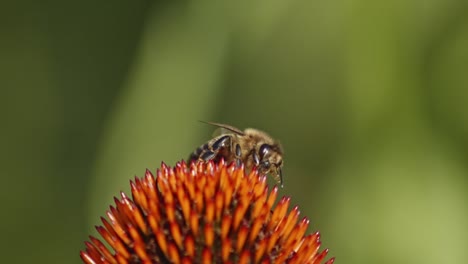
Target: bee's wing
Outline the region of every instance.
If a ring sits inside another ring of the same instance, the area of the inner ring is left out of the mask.
[[[211,122],[201,121],[200,122],[215,126],[219,128],[215,131],[214,136],[216,136],[226,134],[231,134],[228,132],[232,132],[239,135],[244,135],[244,132],[240,130],[239,129],[229,125]]]

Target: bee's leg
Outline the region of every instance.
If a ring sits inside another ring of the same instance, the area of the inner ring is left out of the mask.
[[[236,164],[239,168],[241,165],[241,154],[242,154],[240,145],[238,144],[236,144],[235,147],[235,154]]]

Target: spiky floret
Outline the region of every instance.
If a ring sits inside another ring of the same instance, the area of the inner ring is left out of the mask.
[[[297,206],[288,212],[290,197],[284,197],[274,206],[278,193],[277,186],[270,191],[266,183],[266,177],[253,170],[247,175],[242,166],[227,165],[222,161],[217,164],[213,162],[187,165],[183,162],[177,163],[175,167],[171,168],[163,164],[155,176],[148,170],[143,178],[135,178],[131,183],[132,199],[121,192],[121,199],[115,198],[116,207],[111,206],[106,219],[102,217],[103,226],[96,227],[99,233],[112,249],[112,252],[98,239],[91,236],[89,241],[85,243],[87,249],[79,254],[85,263],[301,263],[321,264],[329,250],[319,252],[320,236],[318,232],[305,235],[310,220],[306,218],[299,220],[299,211]],[[330,264],[334,262],[333,258],[325,263]]]

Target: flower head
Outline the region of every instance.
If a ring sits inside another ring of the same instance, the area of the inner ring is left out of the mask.
[[[266,176],[260,174],[255,169],[246,175],[243,168],[221,162],[193,163],[189,166],[183,161],[171,168],[163,164],[154,177],[148,169],[144,178],[136,178],[131,183],[132,199],[122,193],[120,200],[115,198],[116,207],[111,206],[107,214],[108,220],[102,217],[103,226],[96,227],[99,233],[114,251],[110,251],[99,239],[91,236],[90,241],[86,243],[86,250],[81,252],[81,258],[86,263],[301,263],[320,264],[327,255],[327,249],[319,253],[320,237],[318,232],[305,236],[309,221],[306,217],[299,221],[299,211],[297,205],[288,213],[290,198],[284,197],[274,206],[278,193],[277,186],[270,191],[266,183]],[[332,257],[326,264],[334,263]]]

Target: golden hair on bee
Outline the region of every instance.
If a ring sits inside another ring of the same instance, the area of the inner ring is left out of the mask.
[[[204,123],[212,125],[221,129],[220,134],[211,139],[207,142],[196,149],[189,157],[188,161],[218,161],[222,158],[228,162],[236,162],[239,166],[242,162],[245,167],[250,170],[255,166],[262,175],[271,174],[279,184],[283,186],[282,170],[283,162],[283,151],[279,142],[275,140],[265,132],[257,129],[248,128],[243,131],[230,125],[201,121]]]

